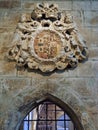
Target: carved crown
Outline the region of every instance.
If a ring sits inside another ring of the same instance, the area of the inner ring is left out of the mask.
[[[42,4],[37,4],[33,10],[31,14],[24,14],[22,15],[15,32],[15,35],[12,42],[13,46],[13,47],[9,49],[8,54],[8,59],[16,61],[17,66],[21,66],[21,67],[26,65],[31,69],[39,69],[43,72],[50,72],[56,69],[62,70],[70,66],[71,67],[76,67],[78,63],[79,62],[86,59],[88,55],[88,52],[85,41],[80,34],[72,18],[70,14],[60,12],[57,5],[56,4],[52,4],[50,5],[46,3]]]

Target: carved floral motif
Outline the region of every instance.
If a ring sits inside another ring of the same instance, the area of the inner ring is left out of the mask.
[[[70,66],[71,67],[76,67],[78,63],[79,62],[86,59],[88,55],[88,51],[84,40],[77,29],[75,24],[72,19],[72,18],[69,14],[60,12],[56,4],[52,4],[50,5],[45,3],[43,4],[37,4],[31,14],[24,14],[22,15],[15,32],[15,35],[12,42],[14,46],[9,50],[8,54],[8,58],[11,60],[15,60],[18,67],[19,66],[23,66],[27,65],[30,69],[39,69],[43,72],[50,72],[57,68],[57,69],[62,70]]]

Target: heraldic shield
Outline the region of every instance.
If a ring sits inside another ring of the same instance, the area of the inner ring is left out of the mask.
[[[88,50],[86,46],[86,42],[80,34],[75,24],[71,15],[67,13],[60,12],[57,5],[56,4],[52,4],[50,5],[46,3],[42,3],[44,4],[36,4],[35,8],[33,10],[31,14],[26,13],[22,15],[20,20],[15,31],[14,37],[12,41],[13,46],[9,49],[8,54],[8,58],[13,61],[15,61],[17,66],[23,67],[26,65],[28,68],[33,69],[39,69],[43,72],[51,72],[56,69],[63,70],[69,67],[73,68],[77,66],[79,62],[83,61],[83,60],[87,59],[88,55]]]

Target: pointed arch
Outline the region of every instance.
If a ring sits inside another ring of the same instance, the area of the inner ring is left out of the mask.
[[[69,105],[58,98],[52,95],[47,93],[45,96],[38,100],[35,100],[37,101],[29,104],[28,103],[28,107],[27,104],[24,108],[24,109],[19,110],[23,113],[26,113],[24,114],[23,114],[22,118],[20,122],[20,125],[19,124],[16,130],[19,130],[19,128],[24,118],[25,118],[27,114],[35,108],[40,104],[45,101],[49,101],[52,102],[58,106],[64,111],[65,111],[70,118],[74,124],[76,129],[79,130],[84,130],[83,126],[82,126],[81,122],[76,114],[69,106]]]

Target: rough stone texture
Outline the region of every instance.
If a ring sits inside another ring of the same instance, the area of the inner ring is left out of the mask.
[[[12,27],[12,28],[16,27],[17,23],[19,21],[20,13],[18,9],[18,11],[14,11],[10,9],[10,10],[5,9],[7,10],[0,9],[0,27],[6,27],[7,28]]]
[[[90,0],[86,0],[85,2],[85,0],[79,1],[75,0],[73,3],[73,10],[90,10],[91,8],[91,1]]]
[[[92,46],[98,47],[98,27],[93,28],[95,27],[93,27],[91,31],[92,41],[91,39]]]
[[[16,8],[21,6],[21,1],[19,0],[0,0],[0,8],[8,8],[6,9],[11,8]]]
[[[84,26],[98,26],[98,11],[83,11],[84,15]]]
[[[74,111],[81,121],[82,125],[84,126],[84,130],[98,130],[98,1],[96,0],[90,1],[92,0],[83,1],[75,0],[64,1],[66,0],[58,1],[49,1],[49,3],[55,3],[59,4],[60,9],[64,11],[68,11],[69,10],[72,14],[82,35],[83,35],[87,42],[87,45],[89,49],[89,57],[87,61],[79,64],[77,68],[63,71],[55,71],[50,74],[44,74],[39,71],[33,71],[22,69],[16,68],[14,62],[8,62],[6,56],[6,52],[11,45],[11,41],[20,16],[24,12],[31,12],[35,1],[34,0],[17,0],[13,1],[5,0],[0,0],[1,4],[0,5],[0,130],[18,130],[20,124],[22,120],[27,113],[32,107],[35,102],[39,102],[45,99],[45,95],[49,94],[60,99],[62,101],[69,105],[72,110]]]
[[[66,0],[66,4],[63,4],[64,1],[62,0],[63,1],[56,0],[58,1],[53,0],[45,0],[42,2],[46,2],[47,1],[49,4],[54,3],[58,4],[60,9],[65,10],[66,7],[66,10],[72,10],[72,1],[68,0]],[[34,7],[34,3],[37,3],[41,1],[37,0],[33,2],[31,1],[33,0],[26,1],[28,0],[23,0],[22,4],[23,8],[27,9],[32,10],[32,7]]]

